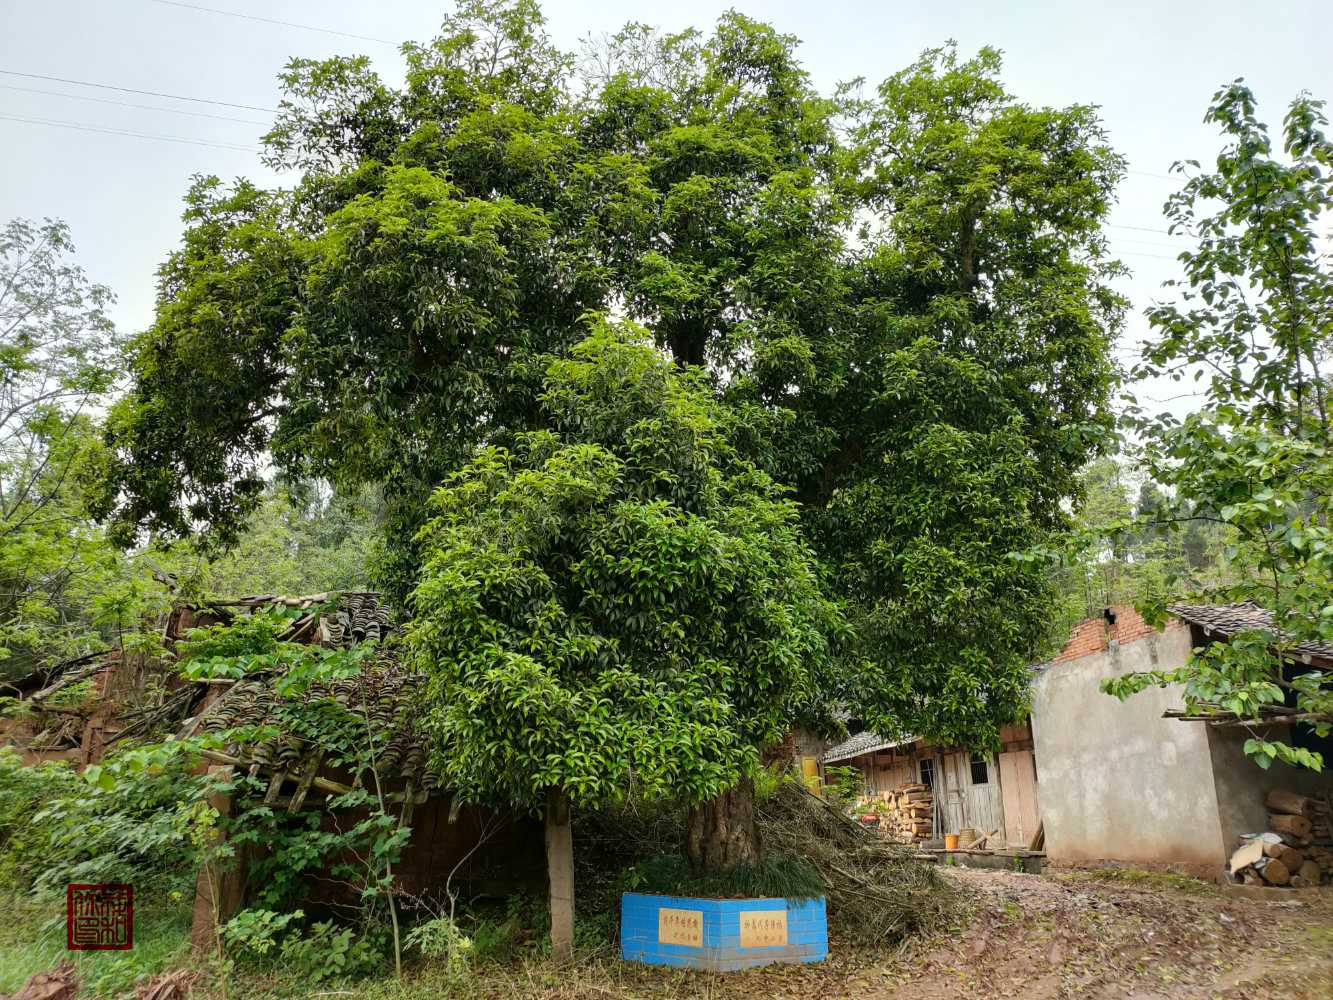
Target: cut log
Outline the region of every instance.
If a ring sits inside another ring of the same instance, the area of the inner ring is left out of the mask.
[[[1265,884],[1261,876],[1251,868],[1247,868],[1240,873],[1242,881],[1245,885],[1261,886]]]
[[[1312,817],[1315,811],[1315,801],[1299,794],[1283,789],[1272,789],[1265,799],[1266,805],[1272,813],[1296,815],[1308,818]]]
[[[1269,825],[1270,829],[1279,833],[1288,834],[1296,838],[1301,839],[1308,837],[1311,831],[1311,823],[1309,819],[1302,816],[1283,814],[1269,814]]]
[[[1302,850],[1287,846],[1284,851],[1277,856],[1291,872],[1296,873],[1307,858]]]
[[[1263,868],[1260,874],[1265,881],[1273,885],[1284,886],[1290,882],[1291,872],[1279,859],[1269,859],[1267,864]]]
[[[1318,863],[1311,860],[1306,860],[1300,867],[1297,874],[1307,882],[1312,885],[1318,885],[1321,878],[1321,869]]]

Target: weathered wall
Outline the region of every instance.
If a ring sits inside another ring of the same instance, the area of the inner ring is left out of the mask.
[[[1308,795],[1324,796],[1333,792],[1333,778],[1302,768],[1293,768],[1276,762],[1265,771],[1244,755],[1242,746],[1250,734],[1246,729],[1235,727],[1213,727],[1203,723],[1184,723],[1206,729],[1212,760],[1222,833],[1225,843],[1230,847],[1236,846],[1237,838],[1244,833],[1262,832],[1267,829],[1268,811],[1264,803],[1267,793],[1274,788],[1282,788]]]
[[[1164,709],[1180,705],[1179,691],[1152,688],[1122,702],[1098,691],[1101,680],[1128,672],[1171,667],[1183,663],[1191,648],[1188,629],[1170,626],[1163,634],[1136,625],[1129,609],[1119,609],[1117,628],[1105,630],[1101,644],[1089,641],[1076,650],[1067,647],[1061,658],[1039,672],[1034,681],[1032,719],[1040,799],[1048,855],[1053,862],[1116,861],[1179,865],[1208,870],[1224,861],[1225,853],[1206,728],[1162,718]],[[1128,638],[1117,642],[1115,632]]]

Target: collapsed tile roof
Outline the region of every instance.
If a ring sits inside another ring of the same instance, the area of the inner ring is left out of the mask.
[[[1228,639],[1247,630],[1264,630],[1275,631],[1273,614],[1250,600],[1238,604],[1208,605],[1172,604],[1167,609],[1179,619],[1200,627],[1209,635],[1216,634]],[[1307,659],[1313,657],[1333,659],[1333,645],[1311,642],[1301,642],[1292,647],[1290,651],[1299,657]]]
[[[427,678],[401,664],[391,650],[382,650],[364,662],[358,675],[312,686],[299,696],[303,704],[329,700],[365,716],[379,743],[376,761],[378,771],[392,780],[410,783],[417,792],[431,792],[439,786],[428,765],[428,751],[418,729]],[[253,744],[236,744],[228,748],[240,767],[296,782],[307,770],[318,770],[325,750],[283,727],[284,709],[292,703],[277,690],[275,674],[246,678],[218,691],[181,733],[218,732],[255,727],[271,727],[277,734]],[[263,595],[207,605],[198,610],[248,609],[252,612],[271,607],[295,608],[308,612],[298,617],[281,639],[333,648],[351,648],[366,642],[382,642],[395,632],[392,610],[372,591],[290,598]]]
[[[376,757],[377,770],[393,779],[411,782],[416,790],[429,792],[439,787],[434,773],[430,768],[427,746],[419,731],[420,713],[426,682],[424,675],[410,671],[388,654],[366,662],[360,675],[312,686],[299,697],[304,704],[330,700],[365,718],[380,745]],[[290,703],[278,693],[271,678],[240,682],[223,692],[207,711],[201,728],[211,733],[249,727],[274,727],[278,734],[259,743],[237,746],[232,750],[242,767],[291,776],[293,781],[322,754],[322,748],[283,728],[283,708]]]

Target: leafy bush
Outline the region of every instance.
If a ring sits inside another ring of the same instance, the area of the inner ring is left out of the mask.
[[[298,921],[304,917],[303,911],[298,909],[282,914],[267,909],[247,909],[236,914],[221,928],[224,943],[233,956],[254,961],[261,961],[269,957],[278,945],[278,935],[294,921]]]
[[[851,766],[832,766],[826,768],[827,781],[825,788],[829,801],[843,808],[850,807],[864,792],[864,778],[859,769]]]
[[[444,960],[447,971],[459,976],[469,970],[472,957],[473,940],[463,933],[454,919],[446,916],[441,916],[419,924],[410,931],[407,937],[408,947],[414,947],[427,959]]]
[[[185,891],[194,878],[194,850],[178,819],[180,811],[203,796],[206,780],[189,774],[183,757],[162,757],[156,765],[109,779],[110,769],[89,767],[81,777],[66,763],[53,762],[31,767],[22,766],[17,752],[0,748],[0,884],[21,891],[36,889],[61,890],[69,882],[130,882],[139,893]]]
[[[384,959],[384,943],[380,935],[373,933],[359,933],[351,927],[341,927],[332,921],[315,922],[305,933],[295,932],[288,935],[282,944],[280,953],[283,965],[290,971],[301,973],[312,982],[323,982],[368,974],[379,969]]]

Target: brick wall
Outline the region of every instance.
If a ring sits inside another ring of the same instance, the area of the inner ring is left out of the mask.
[[[1131,605],[1112,605],[1111,610],[1115,616],[1115,624],[1109,624],[1103,616],[1091,617],[1080,622],[1071,629],[1069,638],[1052,662],[1066,662],[1107,649],[1112,641],[1121,645],[1155,634],[1156,630],[1144,620]],[[1167,630],[1186,627],[1176,619],[1169,619],[1166,626]]]

